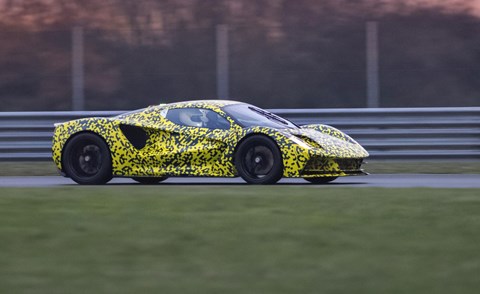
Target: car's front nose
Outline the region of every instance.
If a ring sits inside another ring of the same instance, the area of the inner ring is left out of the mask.
[[[291,140],[302,147],[310,150],[310,152],[313,156],[317,156],[341,158],[365,158],[369,156],[368,152],[359,144],[348,136],[338,137],[327,134],[314,130],[299,129],[301,130],[289,131],[290,135],[294,137]]]
[[[367,174],[361,169],[364,159],[369,156],[368,152],[358,143],[348,136],[342,133],[339,137],[337,132],[335,136],[310,129],[289,130],[290,140],[308,153],[307,160],[302,167],[300,172],[300,176],[305,177],[316,177],[329,176],[334,177],[338,176],[359,175]]]

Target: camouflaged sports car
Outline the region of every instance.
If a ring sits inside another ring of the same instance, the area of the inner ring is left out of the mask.
[[[301,177],[312,183],[327,183],[341,176],[365,174],[361,167],[364,158],[368,157],[367,151],[349,136],[330,126],[320,124],[300,126],[260,108],[240,102],[213,100],[211,101],[192,101],[158,105],[108,118],[97,117],[80,119],[56,124],[53,139],[53,159],[61,173],[69,177],[79,184],[105,184],[114,177],[130,177],[143,184],[154,184],[173,176],[242,177],[248,184],[274,184],[283,177]]]

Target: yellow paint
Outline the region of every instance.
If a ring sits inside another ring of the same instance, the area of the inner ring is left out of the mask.
[[[238,176],[233,160],[235,148],[244,137],[254,134],[262,134],[269,137],[276,142],[282,154],[284,173],[284,177],[299,177],[342,176],[362,174],[360,167],[362,160],[369,155],[359,144],[342,132],[332,127],[324,125],[311,125],[296,129],[281,130],[263,127],[242,128],[221,109],[225,106],[237,103],[233,101],[210,100],[212,101],[194,101],[152,106],[139,111],[110,118],[88,118],[71,121],[56,125],[53,140],[53,159],[58,168],[62,171],[62,151],[69,138],[81,132],[92,132],[103,138],[111,150],[113,176],[181,176],[185,175],[231,177]],[[162,116],[165,110],[177,108],[192,108],[192,107],[212,110],[228,120],[232,126],[229,130],[211,129],[199,127],[188,127],[177,125]],[[149,134],[145,147],[139,150],[134,147],[119,128],[122,123],[143,128]]]

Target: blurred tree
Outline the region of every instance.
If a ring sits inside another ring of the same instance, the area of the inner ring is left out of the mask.
[[[480,20],[475,6],[468,0],[435,1],[417,0],[354,1],[348,0],[147,0],[72,1],[62,0],[0,0],[0,84],[1,110],[64,110],[70,108],[71,84],[71,28],[79,24],[85,28],[86,94],[88,109],[127,109],[156,103],[188,99],[213,98],[215,93],[215,25],[226,23],[230,28],[231,97],[267,107],[361,107],[365,105],[365,21],[374,19],[380,22],[381,106],[467,106],[480,104],[480,81],[476,77],[476,68],[480,65],[479,40]]]

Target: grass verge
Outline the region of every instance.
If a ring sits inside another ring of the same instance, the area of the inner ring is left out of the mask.
[[[478,247],[480,240],[480,194],[478,189],[411,189],[295,187],[218,187],[193,186],[187,187],[68,187],[34,189],[0,188],[0,293],[228,293],[478,293],[479,286],[480,257]]]
[[[59,175],[59,174],[55,165],[53,162],[0,162],[0,176],[50,176]]]
[[[480,173],[480,161],[470,161],[466,160],[452,161],[448,160],[442,161],[399,161],[369,160],[364,167],[369,173],[378,174],[413,173],[446,174],[476,174]],[[2,167],[0,170],[0,176],[47,176],[58,175],[58,172],[53,162],[0,162]]]
[[[417,160],[419,161],[397,160],[394,161],[390,160],[366,160],[369,162],[363,167],[371,173],[380,174],[413,173],[430,174],[476,174],[480,173],[480,160],[446,160],[434,161],[436,160],[427,161]]]

